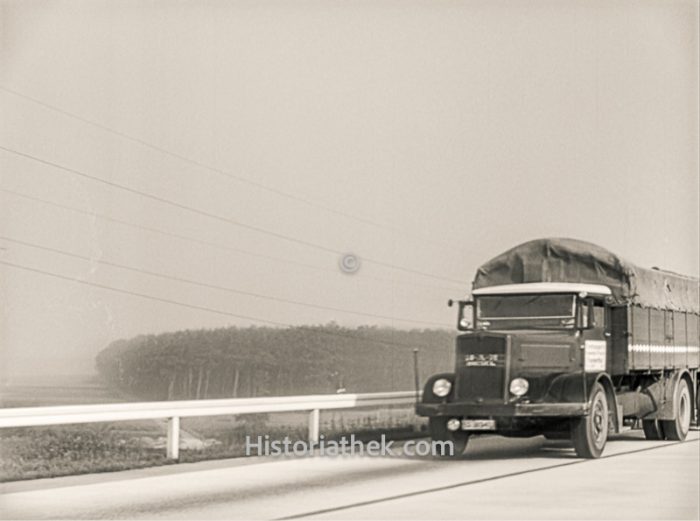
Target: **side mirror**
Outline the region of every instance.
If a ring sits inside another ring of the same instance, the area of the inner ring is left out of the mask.
[[[593,298],[583,298],[579,300],[578,309],[578,315],[577,319],[578,323],[578,328],[582,330],[591,329],[596,327],[595,318],[595,307]]]
[[[460,309],[458,321],[458,329],[463,331],[472,330],[474,329],[474,321],[475,317],[474,302],[470,301],[460,301]]]
[[[587,319],[588,329],[596,327],[595,314],[595,307],[593,299],[587,299],[587,303],[588,321]]]

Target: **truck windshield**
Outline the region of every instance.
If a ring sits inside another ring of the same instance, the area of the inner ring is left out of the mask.
[[[491,328],[508,328],[536,326],[562,328],[573,328],[575,324],[575,296],[568,294],[538,294],[536,295],[495,295],[481,296],[476,299],[476,309],[477,327],[484,329]]]

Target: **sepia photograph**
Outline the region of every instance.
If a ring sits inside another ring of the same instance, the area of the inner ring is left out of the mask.
[[[700,511],[700,0],[0,0],[0,519],[393,520],[699,520]]]

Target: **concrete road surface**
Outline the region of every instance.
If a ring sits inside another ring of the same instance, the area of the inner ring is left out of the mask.
[[[449,461],[417,457],[365,457],[251,458],[189,464],[114,473],[12,483],[0,486],[0,519],[72,518],[109,519],[270,519],[291,518],[354,519],[699,519],[698,493],[700,489],[700,432],[693,430],[685,443],[647,442],[639,432],[631,432],[610,441],[601,460],[578,460],[563,442],[547,442],[541,437],[521,440],[492,437],[475,438],[463,458]]]

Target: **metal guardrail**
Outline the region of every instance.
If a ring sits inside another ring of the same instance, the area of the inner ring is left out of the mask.
[[[316,445],[319,441],[319,423],[321,410],[407,405],[415,403],[417,395],[414,391],[361,394],[344,394],[271,397],[253,398],[126,403],[118,403],[99,405],[80,405],[0,409],[0,428],[23,427],[154,419],[168,419],[166,457],[175,460],[179,458],[180,417],[189,417],[304,411],[309,411],[308,428],[309,443]]]

